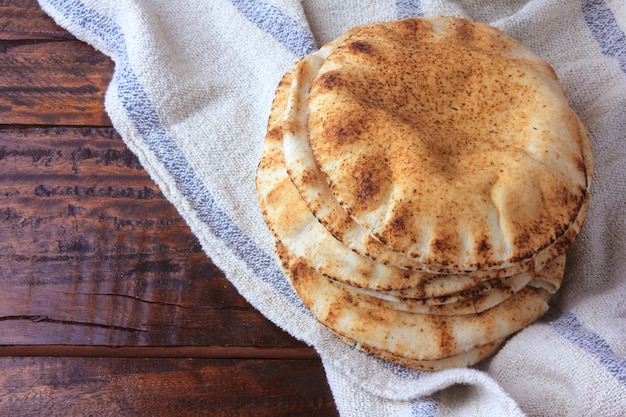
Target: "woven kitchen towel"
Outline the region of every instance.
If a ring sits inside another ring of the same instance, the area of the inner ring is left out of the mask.
[[[169,200],[176,206],[211,258],[247,300],[272,321],[296,337],[314,346],[320,353],[337,406],[342,416],[492,416],[540,415],[626,416],[626,6],[622,0],[510,0],[497,2],[476,0],[354,0],[338,2],[329,0],[39,0],[44,10],[71,33],[113,58],[117,66],[104,103],[115,127]],[[569,254],[565,282],[549,315],[512,337],[494,358],[471,369],[455,369],[431,373],[411,370],[365,355],[341,343],[309,314],[282,275],[272,254],[272,243],[258,207],[254,180],[274,90],[279,80],[297,58],[311,52],[354,25],[413,16],[457,15],[493,24],[527,45],[554,66],[574,107],[590,131],[596,167],[587,222]]]

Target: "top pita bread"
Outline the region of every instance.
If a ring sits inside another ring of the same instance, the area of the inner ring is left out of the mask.
[[[349,216],[375,240],[423,266],[422,270],[452,273],[474,271],[506,270],[506,276],[530,267],[545,251],[539,270],[568,246],[582,223],[592,165],[586,131],[570,107],[551,67],[518,42],[488,25],[452,18],[401,20],[356,28],[332,46],[314,76],[306,106],[298,116],[305,119],[312,154],[334,197]],[[298,127],[297,119],[288,128]]]

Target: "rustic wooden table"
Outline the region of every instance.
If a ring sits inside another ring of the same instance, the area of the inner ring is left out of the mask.
[[[255,311],[239,294],[212,263],[175,209],[164,197],[113,128],[103,109],[104,93],[114,67],[110,60],[55,25],[39,8],[35,0],[0,0],[0,288],[0,416],[196,416],[337,416],[320,360],[315,351],[292,338]]]

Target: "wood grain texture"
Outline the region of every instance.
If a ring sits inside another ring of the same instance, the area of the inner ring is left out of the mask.
[[[41,11],[36,0],[0,0],[0,40],[17,40],[48,39],[73,39],[73,36],[55,24],[51,18],[50,18]]]
[[[102,104],[114,67],[112,61],[64,31],[40,10],[36,0],[0,0],[0,286],[3,296],[0,306],[0,415],[39,416],[93,415],[114,416],[164,415],[259,416],[337,416],[317,352],[283,332],[250,306],[213,264],[174,207],[166,199],[112,127]]]
[[[234,360],[162,359],[46,358],[0,358],[0,416],[72,416],[243,416],[259,417],[298,416],[336,416],[337,412],[327,392],[311,393],[310,381],[324,377],[315,361],[263,360],[238,361]]]
[[[92,48],[78,41],[49,41],[11,42],[5,41],[0,46],[0,125],[28,125],[39,124],[50,125],[111,126],[110,121],[104,111],[104,94],[111,77],[113,66],[112,61],[103,55],[95,53]]]
[[[64,344],[128,346],[173,345],[209,346],[218,345],[255,346],[300,345],[263,317],[238,295],[222,274],[208,259],[185,223],[112,128],[35,128],[16,130],[0,130],[0,271],[4,293],[13,294],[0,305],[0,338],[4,344]]]

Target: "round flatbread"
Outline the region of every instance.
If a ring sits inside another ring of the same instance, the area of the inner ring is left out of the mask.
[[[404,358],[383,350],[377,349],[362,345],[358,342],[349,339],[345,337],[339,336],[343,341],[352,346],[363,351],[378,357],[403,366],[419,370],[430,371],[434,371],[453,368],[467,367],[475,364],[493,355],[503,342],[504,339],[494,341],[482,346],[477,347],[461,354],[445,358],[434,360],[417,360]]]
[[[285,75],[279,84],[273,105],[263,149],[263,155],[257,171],[257,189],[260,205],[264,218],[275,238],[288,248],[288,250],[304,260],[319,272],[333,279],[349,285],[409,298],[425,298],[446,296],[458,293],[476,286],[484,278],[459,275],[436,275],[420,271],[397,268],[380,263],[355,252],[339,241],[323,226],[311,212],[293,184],[285,169],[283,155],[283,120],[280,116],[287,106],[288,88],[293,80],[292,72]]]
[[[418,271],[409,271],[383,265],[354,252],[333,237],[313,216],[288,177],[282,159],[282,133],[279,125],[268,131],[264,145],[263,157],[257,172],[257,188],[261,209],[267,224],[276,239],[298,256],[303,258],[318,271],[336,280],[352,285],[378,291],[384,291],[413,288],[422,286],[435,276]]]
[[[332,49],[315,74],[306,111],[309,142],[316,163],[336,200],[357,224],[393,251],[416,260],[431,272],[455,272],[488,271],[508,268],[506,276],[533,266],[539,257],[545,266],[550,260],[538,255],[555,246],[580,219],[587,197],[592,167],[586,131],[572,110],[551,67],[525,47],[493,27],[463,19],[443,18],[412,19],[362,26]],[[550,252],[552,258],[563,251],[561,244]]]
[[[481,285],[472,289],[447,296],[421,299],[396,297],[381,293],[348,286],[339,282],[347,291],[351,291],[356,297],[370,304],[375,304],[383,308],[422,314],[439,315],[460,315],[480,313],[501,303],[528,285],[543,289],[553,295],[560,285],[565,269],[565,255],[561,255],[535,275],[527,272],[509,277],[504,281],[486,285]]]
[[[265,220],[273,235],[276,253],[290,283],[312,314],[342,339],[361,350],[408,367],[429,370],[471,365],[493,354],[507,337],[528,325],[547,312],[549,300],[562,284],[566,251],[579,232],[586,215],[593,164],[587,131],[569,106],[552,68],[522,45],[492,27],[462,19],[445,18],[413,19],[355,27],[317,52],[299,60],[283,78],[276,91],[257,175],[257,193]]]
[[[278,241],[275,248],[282,262],[283,271],[299,296],[318,321],[349,340],[358,341],[358,346],[367,352],[385,351],[391,355],[409,360],[435,360],[455,356],[511,335],[533,322],[547,311],[550,294],[540,289],[526,287],[498,305],[481,313],[456,316],[417,314],[385,308],[357,297],[350,291],[323,276],[286,250]]]
[[[285,167],[293,183],[310,210],[331,234],[353,250],[376,261],[384,264],[412,270],[429,269],[419,262],[389,248],[373,237],[344,211],[331,192],[322,173],[316,163],[309,142],[306,115],[306,110],[309,97],[308,93],[314,78],[323,62],[344,36],[322,48],[318,51],[296,62],[290,72],[290,86],[286,101],[281,108],[286,107],[283,123],[283,146]],[[577,235],[586,215],[588,199],[588,195],[574,223],[555,243],[531,260],[513,266],[492,270],[465,271],[465,279],[491,277],[503,277],[520,273],[524,270],[539,271],[565,250]],[[591,163],[590,148],[585,140],[586,147],[582,150],[587,164]],[[431,291],[430,294],[449,294],[444,291]],[[436,281],[444,283],[447,277]],[[431,288],[434,288],[435,281],[431,281]],[[584,133],[584,128],[581,123],[580,130]]]

